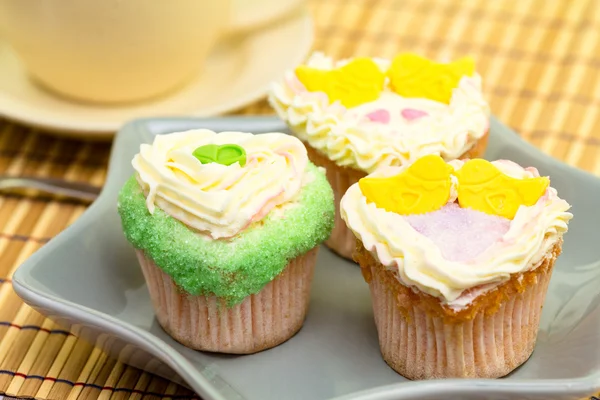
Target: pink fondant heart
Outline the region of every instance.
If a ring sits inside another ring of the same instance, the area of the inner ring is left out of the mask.
[[[401,111],[401,115],[407,120],[411,121],[428,115],[428,113],[424,111],[415,109],[406,108]]]
[[[383,109],[378,109],[368,114],[366,114],[366,116],[370,121],[377,122],[385,124],[388,124],[390,120],[390,114],[387,110]]]

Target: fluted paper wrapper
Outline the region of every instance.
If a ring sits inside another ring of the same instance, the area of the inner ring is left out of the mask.
[[[339,205],[342,197],[349,188],[360,179],[367,174],[354,168],[340,167],[309,145],[305,143],[309,159],[316,165],[325,168],[327,178],[333,190],[335,206],[335,223],[331,234],[325,245],[342,257],[352,260],[352,255],[355,248],[356,242],[355,236],[347,227],[340,214]]]
[[[353,261],[352,256],[355,247],[355,237],[352,232],[348,229],[345,223],[341,217],[339,208],[341,199],[348,189],[360,179],[368,175],[364,172],[353,168],[339,166],[307,143],[304,143],[310,160],[316,165],[326,169],[326,175],[329,182],[333,189],[335,202],[335,224],[330,237],[324,244],[343,258]],[[475,145],[460,158],[475,158],[483,155],[487,146],[488,134],[486,133]]]
[[[135,250],[147,283],[148,288],[158,322],[175,340],[192,349],[214,352],[238,354],[246,354],[253,353],[276,346],[292,337],[303,325],[309,304],[310,290],[318,248],[316,247],[307,253],[292,260],[281,273],[258,293],[250,295],[240,303],[232,307],[227,307],[225,300],[214,296],[193,296],[178,288],[174,281],[140,250]]]
[[[369,265],[364,273],[368,277],[381,353],[387,364],[404,377],[414,380],[445,378],[499,378],[511,372],[529,358],[535,346],[541,313],[556,254],[560,252],[560,248],[549,255],[542,267],[538,267],[534,276],[529,278],[532,282],[522,292],[509,296],[499,305],[482,307],[467,318],[450,319],[425,308],[390,287],[390,277],[392,273],[379,263]]]

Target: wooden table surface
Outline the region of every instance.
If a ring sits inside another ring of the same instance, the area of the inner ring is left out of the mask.
[[[600,0],[497,0],[314,0],[308,4],[315,20],[316,38],[313,48],[337,58],[359,55],[390,57],[400,51],[415,51],[433,58],[472,55],[477,59],[477,68],[484,78],[485,90],[494,114],[543,151],[574,166],[600,175],[600,88],[599,80],[600,54]],[[190,398],[195,395],[185,388],[120,363],[46,319],[22,303],[13,291],[10,278],[19,264],[51,238],[77,219],[86,208],[85,204],[29,193],[0,195],[0,394],[43,399],[131,398]],[[105,177],[110,144],[61,139],[27,127],[0,119],[0,174],[51,176],[101,185]],[[264,100],[236,112],[244,114],[268,114],[272,112]]]

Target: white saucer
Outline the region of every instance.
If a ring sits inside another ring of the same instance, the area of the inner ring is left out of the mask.
[[[124,106],[103,106],[73,102],[56,96],[40,88],[29,80],[23,68],[6,43],[0,42],[0,116],[51,131],[57,134],[90,139],[110,138],[125,122],[136,118],[154,116],[212,116],[237,109],[262,97],[272,81],[281,77],[286,70],[301,62],[310,50],[313,39],[313,24],[308,12],[303,9],[261,30],[228,38],[218,44],[207,60],[203,71],[195,81],[167,97],[150,102]]]

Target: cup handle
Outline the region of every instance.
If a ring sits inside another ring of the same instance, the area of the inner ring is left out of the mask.
[[[258,28],[275,21],[280,18],[297,9],[304,4],[304,0],[260,0],[256,1],[242,0],[231,0],[231,16],[228,28],[228,33],[238,33]]]

